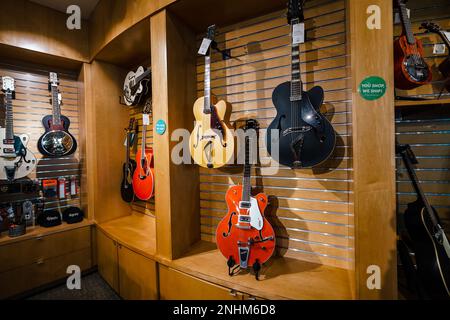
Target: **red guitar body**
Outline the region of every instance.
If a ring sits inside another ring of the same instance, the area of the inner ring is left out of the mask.
[[[154,194],[154,173],[153,152],[153,148],[145,148],[145,154],[144,159],[140,159],[142,158],[141,148],[138,148],[136,155],[136,162],[137,166],[134,172],[133,177],[133,184],[132,182],[134,192],[137,198],[141,200],[149,200]]]
[[[408,44],[407,36],[403,34],[394,42],[394,54],[395,58],[394,65],[395,87],[402,90],[410,90],[429,83],[432,79],[432,73],[430,68],[423,58],[424,54],[423,46],[421,41],[415,38],[415,44]],[[416,74],[421,71],[420,75]]]
[[[255,263],[263,264],[273,255],[275,248],[275,234],[273,228],[264,216],[264,212],[268,203],[267,196],[261,193],[254,197],[257,201],[258,207],[263,219],[263,226],[261,231],[251,227],[249,223],[239,222],[238,215],[249,215],[249,209],[242,209],[238,207],[242,197],[242,186],[238,185],[229,188],[226,194],[226,201],[228,208],[228,212],[218,225],[216,232],[216,241],[219,249],[224,256],[230,261],[230,257],[235,263],[240,264],[240,251],[238,243],[245,247],[249,247],[249,253],[247,262],[248,266],[255,266]],[[266,241],[258,242],[263,239],[271,239]]]

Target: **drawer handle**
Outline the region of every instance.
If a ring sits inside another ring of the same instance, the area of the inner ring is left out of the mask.
[[[37,265],[41,265],[44,264],[44,260],[45,259],[41,258],[37,260],[36,263]]]
[[[237,295],[237,292],[236,291],[232,289],[233,290],[230,290],[229,294],[234,297],[238,296]]]

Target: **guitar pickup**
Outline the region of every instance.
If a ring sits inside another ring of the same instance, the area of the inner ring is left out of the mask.
[[[251,203],[247,201],[243,201],[239,202],[239,208],[244,209],[250,209],[251,207]]]
[[[13,145],[15,143],[14,139],[4,139],[3,142],[3,144],[8,145]]]
[[[290,96],[290,101],[293,102],[300,101],[302,100],[302,96],[300,95],[293,95],[295,96]]]
[[[252,218],[248,215],[239,215],[238,218],[238,222],[241,223],[241,222],[246,223],[250,223],[251,219]]]

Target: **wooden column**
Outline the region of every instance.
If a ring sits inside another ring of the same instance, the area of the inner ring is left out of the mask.
[[[353,129],[354,197],[355,235],[356,296],[360,299],[395,299],[397,295],[397,280],[396,276],[397,264],[396,252],[395,177],[394,137],[395,133],[394,112],[393,51],[393,12],[391,0],[348,0],[348,28],[350,40],[350,53],[352,73],[352,91],[353,109],[352,113]],[[361,81],[371,76],[377,76],[386,80],[387,90],[384,96],[376,100],[370,101],[363,98],[358,91]],[[367,280],[370,275],[367,271],[369,266],[379,266],[381,273],[381,289],[368,289]],[[369,29],[367,22],[372,13],[367,13],[369,7],[374,5],[381,10],[381,29]]]
[[[175,165],[171,159],[171,151],[176,142],[170,142],[171,133],[176,129],[181,128],[192,130],[194,119],[192,109],[196,96],[196,72],[195,68],[196,50],[196,43],[195,34],[179,22],[168,11],[164,10],[151,17],[151,41],[153,110],[154,124],[159,120],[165,121],[167,125],[166,133],[160,136],[154,131],[155,167],[156,181],[155,190],[157,226],[157,251],[160,256],[167,259],[174,259],[181,256],[194,243],[200,239],[199,216],[199,185],[198,168],[194,165]]]

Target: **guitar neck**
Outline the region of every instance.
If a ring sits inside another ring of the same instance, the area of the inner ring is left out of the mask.
[[[450,41],[447,37],[444,32],[446,31],[439,31],[438,33],[440,37],[441,37],[444,42],[446,46],[450,53]]]
[[[204,113],[206,114],[210,113],[211,109],[211,94],[210,81],[211,83],[210,74],[210,69],[211,59],[210,50],[209,50],[205,57],[205,66],[204,87]]]
[[[61,125],[61,112],[59,100],[59,95],[57,86],[53,86],[52,84],[51,88],[52,100],[52,105],[53,115],[52,113],[53,120],[53,124],[56,125]]]
[[[12,140],[14,139],[14,135],[13,126],[14,128],[13,121],[13,115],[12,96],[13,96],[12,92],[8,91],[5,94],[5,110],[6,108],[5,115],[6,128],[5,131],[5,139],[8,140]]]
[[[150,75],[151,71],[150,67],[149,69],[148,69],[143,73],[135,79],[135,85],[137,85],[144,79]]]
[[[141,159],[144,159],[145,157],[146,141],[146,136],[147,126],[145,125],[143,125],[142,134],[141,151]]]
[[[242,197],[242,201],[246,202],[250,202],[251,190],[251,166],[250,162],[249,145],[249,139],[247,136],[245,139],[245,163],[244,167],[243,186]]]
[[[403,33],[406,35],[408,43],[411,45],[414,45],[416,41],[414,35],[412,31],[412,27],[410,19],[408,16],[407,11],[406,5],[404,3],[400,3],[400,16],[403,27]]]
[[[439,224],[437,218],[434,213],[434,211],[432,208],[421,187],[417,176],[410,159],[408,155],[404,152],[402,152],[402,158],[408,173],[413,184],[414,189],[417,194],[419,198],[422,202],[428,213],[433,223],[433,225],[437,225]]]
[[[301,68],[300,67],[300,44],[292,44],[291,61],[291,100],[300,100],[302,96]],[[299,23],[299,19],[296,19],[291,22],[292,26],[291,28],[293,36],[293,29],[295,24]]]

